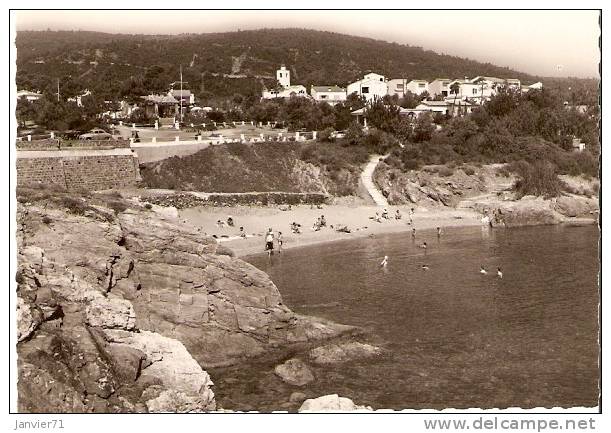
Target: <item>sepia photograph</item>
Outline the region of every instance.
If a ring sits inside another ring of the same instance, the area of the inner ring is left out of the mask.
[[[287,10],[73,10],[9,10],[11,27],[10,128],[11,217],[10,288],[11,358],[8,374],[15,378],[11,414],[351,413],[468,411],[602,413],[601,194],[602,9]],[[431,417],[420,428],[454,431],[476,426],[446,427]],[[558,418],[562,430],[582,429],[579,419]],[[13,419],[10,429],[27,429],[38,425],[21,425]]]

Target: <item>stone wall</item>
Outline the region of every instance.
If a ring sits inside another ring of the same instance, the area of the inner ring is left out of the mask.
[[[56,184],[69,189],[85,188],[94,190],[126,187],[135,185],[140,179],[137,158],[130,149],[81,150],[51,151],[18,151],[16,163],[17,167],[17,186],[24,186],[38,184]]]
[[[19,140],[16,143],[17,150],[59,150],[82,149],[105,149],[126,148],[130,148],[130,140],[64,140],[49,138],[48,139],[32,140],[33,141]]]

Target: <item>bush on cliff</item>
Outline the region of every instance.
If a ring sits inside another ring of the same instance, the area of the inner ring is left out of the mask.
[[[554,197],[559,195],[561,190],[561,183],[558,177],[555,166],[551,163],[547,161],[536,161],[531,164],[525,161],[521,161],[512,164],[509,168],[512,171],[519,177],[514,186],[516,193],[521,197],[527,195],[542,196],[546,198]]]

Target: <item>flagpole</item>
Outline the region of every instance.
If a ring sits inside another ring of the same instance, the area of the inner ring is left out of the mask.
[[[181,123],[183,120],[183,112],[182,107],[183,103],[182,98],[183,100],[183,84],[182,69],[182,65],[180,65],[180,117]]]

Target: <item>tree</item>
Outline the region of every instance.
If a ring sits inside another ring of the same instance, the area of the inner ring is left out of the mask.
[[[413,142],[422,142],[430,140],[436,128],[433,122],[432,117],[430,113],[423,113],[418,116],[415,124],[413,134]]]
[[[18,123],[19,127],[25,127],[26,121],[34,119],[35,113],[35,109],[33,103],[29,101],[24,97],[18,98],[16,109],[16,116]]]
[[[369,125],[387,132],[394,132],[397,125],[401,119],[399,106],[392,104],[386,105],[382,99],[376,98],[366,107],[366,114]]]
[[[460,84],[457,82],[455,82],[451,84],[450,89],[450,93],[453,94],[454,94],[454,109],[456,109],[456,101],[458,94],[460,90]]]

